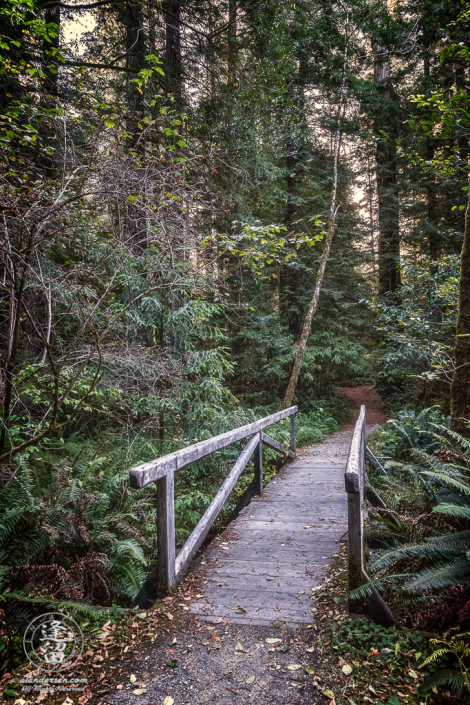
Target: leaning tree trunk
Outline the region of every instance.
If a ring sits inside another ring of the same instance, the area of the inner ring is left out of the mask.
[[[346,24],[345,46],[343,56],[342,79],[337,115],[337,124],[334,143],[333,166],[333,181],[331,201],[325,242],[316,278],[314,292],[307,312],[298,346],[293,368],[284,400],[282,408],[287,408],[292,405],[311,329],[313,317],[317,309],[325,272],[327,262],[329,258],[331,247],[336,225],[336,202],[338,179],[338,166],[341,132],[341,119],[343,110],[348,44],[348,18]]]
[[[452,429],[465,435],[470,435],[470,431],[462,419],[470,420],[470,191],[466,210],[463,247],[461,253],[461,264],[459,288],[459,299],[455,351],[454,355],[455,361],[455,370],[450,390],[451,396],[451,425]]]

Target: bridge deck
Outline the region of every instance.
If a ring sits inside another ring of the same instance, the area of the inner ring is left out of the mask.
[[[344,471],[351,438],[352,428],[332,435],[323,443],[300,452],[299,457],[284,468],[265,488],[263,498],[255,498],[221,536],[215,539],[194,566],[193,571],[203,576],[206,581],[204,597],[190,604],[191,611],[211,621],[223,618],[233,623],[268,625],[277,620],[293,626],[313,621],[311,589],[321,583],[329,562],[338,550],[339,541],[347,529],[347,497],[344,487]]]

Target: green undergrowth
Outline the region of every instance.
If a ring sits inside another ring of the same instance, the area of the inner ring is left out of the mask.
[[[431,680],[435,673],[446,667],[449,659],[447,655],[443,655],[433,662],[423,666],[424,661],[432,652],[429,634],[411,630],[380,626],[365,618],[358,618],[347,622],[338,628],[333,624],[331,632],[331,649],[340,656],[354,662],[353,671],[357,678],[362,679],[372,673],[386,675],[388,684],[394,687],[423,694],[433,686]]]
[[[329,399],[321,400],[311,400],[303,406],[301,412],[296,415],[296,441],[299,448],[322,442],[326,436],[339,430],[342,423],[347,420],[350,414],[350,407],[348,402],[344,397],[334,396]]]

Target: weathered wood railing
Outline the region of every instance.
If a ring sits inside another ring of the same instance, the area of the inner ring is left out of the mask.
[[[364,569],[364,519],[363,515],[366,453],[366,429],[365,406],[361,406],[360,413],[354,430],[345,472],[345,488],[348,495],[348,587],[350,592],[365,583]],[[349,600],[349,610],[353,612],[362,611],[362,605],[357,601]]]
[[[264,433],[264,429],[286,418],[290,418],[290,440],[287,454],[291,457],[295,457],[295,417],[298,407],[293,406],[255,422],[192,445],[134,468],[130,470],[130,483],[132,488],[141,488],[152,482],[157,484],[157,563],[154,570],[136,599],[136,604],[143,607],[154,600],[158,594],[172,592],[184,573],[194,555],[199,548],[241,474],[254,454],[254,494],[261,496],[263,487],[262,444],[283,453],[281,444]],[[252,436],[201,519],[187,540],[177,557],[175,557],[174,480],[174,473],[188,465],[249,436]]]
[[[365,496],[375,506],[386,507],[375,491],[367,485],[366,458],[370,453],[366,445],[366,421],[365,406],[362,405],[354,430],[345,471],[345,488],[348,495],[348,588],[350,592],[371,581],[364,568],[364,517],[365,511],[364,504]],[[388,626],[395,623],[395,617],[375,588],[372,588],[366,604],[366,611],[374,622]],[[364,599],[349,599],[348,604],[349,611],[355,613],[364,613]]]

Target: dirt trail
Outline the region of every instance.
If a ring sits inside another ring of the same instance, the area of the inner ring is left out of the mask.
[[[323,648],[315,599],[310,599],[311,588],[336,571],[346,513],[345,498],[342,494],[344,469],[352,431],[360,405],[365,403],[369,432],[387,419],[371,386],[339,389],[354,404],[354,417],[345,429],[331,435],[322,443],[300,450],[296,461],[284,469],[266,489],[265,497],[250,504],[238,523],[247,535],[238,547],[234,536],[238,519],[196,560],[171,603],[166,603],[177,618],[164,633],[161,629],[153,645],[137,647],[120,661],[122,683],[100,700],[101,705],[158,705],[162,703],[178,705],[311,705],[319,701],[326,702],[320,693],[330,686],[328,675],[319,683],[304,671],[307,665],[321,666]],[[296,566],[302,573],[284,587],[285,595],[279,595],[279,607],[270,591],[274,577],[291,574],[296,550],[304,556]],[[288,625],[280,597],[295,601],[299,614]],[[228,579],[226,574],[235,557],[250,562],[251,572],[241,570]],[[320,499],[314,501],[310,512],[308,502],[322,492],[321,482],[325,485],[325,517],[320,510]],[[263,610],[266,618],[251,624],[250,603]],[[229,590],[227,583],[234,584],[235,594],[218,596],[218,591]],[[199,608],[204,602],[209,603],[217,595],[216,608]],[[258,555],[261,532],[265,541],[264,556]],[[315,538],[313,534],[317,519],[324,520]],[[236,623],[236,612],[248,619],[243,623]],[[282,497],[278,497],[280,482],[286,485]],[[318,554],[317,558],[310,556],[313,544]],[[137,677],[135,684],[128,682],[131,674]],[[176,666],[166,665],[171,659]],[[198,610],[207,615],[191,613]],[[278,622],[275,615],[285,618]],[[288,545],[291,540],[300,545]],[[228,555],[238,551],[240,556]],[[268,564],[270,571],[262,570]],[[304,622],[311,620],[310,628]],[[268,514],[277,511],[276,517]]]
[[[366,418],[367,426],[383,425],[389,418],[385,413],[381,402],[373,386],[361,386],[359,387],[341,387],[337,389],[352,403],[354,414],[353,412],[354,422],[361,405],[366,405]]]

